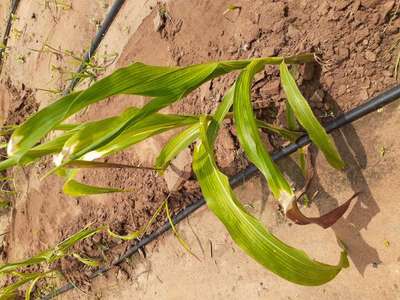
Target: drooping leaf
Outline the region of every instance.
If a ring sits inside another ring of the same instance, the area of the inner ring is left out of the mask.
[[[169,221],[171,228],[174,234],[178,241],[181,245],[187,252],[198,260],[200,261],[200,260],[192,251],[190,247],[187,243],[182,237],[179,233],[172,219],[168,204],[168,200],[166,200],[165,203],[165,209],[168,221]]]
[[[39,277],[34,278],[30,285],[29,286],[25,293],[25,300],[30,300],[31,298],[31,294],[35,286],[39,280],[43,278],[42,276],[37,276]]]
[[[36,255],[28,259],[17,262],[4,264],[5,265],[0,266],[0,274],[14,272],[18,269],[32,265],[37,265],[44,262],[51,263],[68,254],[69,249],[80,241],[90,237],[104,229],[103,227],[95,228],[90,228],[87,226],[64,240],[51,249],[43,251]]]
[[[15,299],[18,289],[27,283],[34,280],[35,284],[39,279],[43,278],[44,273],[33,273],[23,274],[24,273],[20,274],[19,279],[14,283],[8,285],[0,289],[0,299]],[[25,299],[29,299],[29,297],[25,297]],[[29,291],[29,295],[30,297],[30,293]],[[30,288],[27,289],[30,290]]]
[[[75,160],[68,163],[63,167],[68,168],[87,169],[102,168],[106,168],[127,169],[142,169],[153,170],[157,170],[157,169],[149,167],[141,166],[137,166],[124,164],[114,163],[95,161]]]
[[[110,236],[114,238],[128,241],[136,239],[140,237],[141,235],[141,231],[133,231],[126,235],[120,235],[112,231],[110,230],[112,229],[108,229],[108,231],[107,231]]]
[[[166,131],[184,126],[189,126],[197,122],[198,118],[190,116],[169,115],[159,114],[153,114],[129,127],[125,130],[116,138],[110,142],[96,149],[85,154],[82,158],[84,160],[93,160],[101,157],[105,157],[117,152],[121,151],[150,137],[164,132]]]
[[[14,263],[8,263],[1,266],[0,267],[0,274],[8,273],[17,270],[18,268],[22,268],[31,265],[39,264],[40,263],[46,261],[47,257],[49,257],[50,253],[49,251],[45,251],[29,259]]]
[[[107,133],[107,131],[111,130],[117,126],[122,122],[126,121],[126,119],[130,118],[139,111],[135,108],[128,108],[122,115],[118,117],[112,117],[90,123],[83,127],[70,137],[64,144],[61,152],[57,156],[55,162],[57,166],[64,164],[65,161],[71,161],[70,157],[72,157],[78,152],[94,143]]]
[[[119,69],[112,74],[98,81],[86,90],[73,93],[62,98],[38,112],[17,128],[12,134],[7,150],[9,157],[14,157],[18,160],[44,136],[69,117],[88,106],[109,97],[119,94],[133,94],[154,97],[151,101],[142,108],[140,112],[103,137],[95,143],[82,150],[79,155],[84,154],[115,138],[126,128],[153,113],[175,102],[205,82],[214,78],[235,70],[242,69],[252,60],[243,60],[241,61],[232,61],[216,62],[179,68],[151,66],[140,63],[135,63],[127,67]],[[313,55],[305,54],[286,58],[287,63],[296,63],[305,62],[313,59]],[[283,61],[282,57],[264,58],[265,63],[278,64]]]
[[[90,267],[98,267],[100,264],[101,263],[97,260],[91,258],[85,257],[83,257],[77,253],[73,253],[72,256],[82,263]]]
[[[160,170],[160,174],[162,175],[164,170],[165,170],[173,159],[181,152],[185,149],[197,139],[199,134],[199,123],[197,123],[179,133],[169,140],[160,152],[156,160],[155,168]]]
[[[71,130],[66,132],[59,136],[54,138],[51,140],[38,145],[27,151],[25,155],[22,156],[18,162],[21,165],[27,165],[31,163],[44,156],[60,152],[62,149],[66,141],[74,135],[79,129],[85,127],[84,123],[81,127],[77,127]]]
[[[330,164],[337,169],[342,169],[345,165],[331,139],[313,113],[307,101],[301,93],[294,79],[290,73],[286,64],[283,61],[280,65],[280,74],[282,86],[287,96],[287,99],[292,110],[298,121],[307,132],[310,138],[313,142],[323,153]]]
[[[303,132],[291,130],[277,126],[268,123],[257,119],[256,124],[258,128],[263,128],[273,133],[275,133],[281,136],[289,141],[294,142],[301,136],[305,134]]]
[[[175,136],[168,141],[159,154],[156,160],[155,167],[161,169],[161,175],[166,168],[167,168],[171,161],[173,159],[182,151],[195,141],[198,137],[199,133],[199,127],[200,125],[197,121],[197,123],[186,129]],[[214,122],[210,126],[210,130],[215,131],[215,135],[217,133],[219,125],[220,125],[229,111],[233,103],[234,86],[232,86],[227,92],[218,106],[213,116]]]
[[[25,300],[29,300],[31,299],[31,295],[34,288],[39,280],[49,277],[54,277],[54,276],[57,271],[51,270],[43,273],[39,273],[38,272],[37,277],[33,276],[34,278],[28,287],[25,292]],[[29,275],[26,276],[30,276],[30,273]]]
[[[168,200],[166,200],[162,202],[162,203],[157,209],[153,215],[144,228],[132,232],[126,235],[120,235],[116,233],[114,233],[109,227],[107,230],[108,234],[112,237],[119,239],[126,240],[132,240],[140,237],[147,233],[148,230],[153,223],[164,208],[165,202]]]
[[[73,179],[69,179],[64,183],[63,188],[63,192],[68,195],[73,197],[77,197],[91,195],[104,194],[109,193],[124,192],[128,192],[127,190],[119,189],[120,188],[103,187],[95,186],[82,183],[77,181]]]
[[[225,63],[212,63],[201,65],[196,65],[183,68],[175,68],[150,66],[139,63],[135,63],[128,67],[117,70],[111,75],[100,80],[84,91],[74,93],[64,97],[35,114],[14,131],[8,146],[8,155],[20,157],[33,146],[46,134],[56,126],[75,113],[89,105],[117,94],[132,94],[155,97],[151,102],[144,106],[140,114],[134,116],[124,124],[122,124],[107,136],[98,141],[99,144],[104,143],[132,123],[141,119],[179,99],[187,93],[206,81],[247,64],[247,62],[229,62]]]
[[[61,256],[67,255],[70,248],[80,241],[84,240],[104,230],[104,227],[92,228],[88,226],[85,227],[74,234],[70,236],[60,243],[52,250],[53,254],[51,259],[50,260],[51,263],[56,257],[56,259]]]
[[[236,197],[231,188],[227,177],[219,171],[216,165],[212,148],[208,141],[213,139],[207,132],[206,122],[203,122],[200,132],[200,140],[195,147],[193,164],[193,168],[200,185],[207,204],[210,209],[219,219],[225,226],[233,239],[240,248],[269,270],[282,277],[292,282],[303,285],[315,286],[323,284],[331,280],[339,273],[341,269],[348,266],[348,262],[346,252],[342,252],[339,264],[336,266],[329,265],[318,262],[308,257],[304,252],[287,245],[268,232],[262,224],[246,210]]]
[[[288,183],[279,169],[272,160],[270,156],[262,142],[255,119],[251,102],[251,82],[254,76],[265,64],[259,60],[254,60],[242,71],[236,82],[234,97],[234,118],[237,130],[239,141],[249,159],[262,173],[266,179],[269,187],[275,198],[277,198],[286,212],[294,199],[294,195]]]
[[[324,228],[328,228],[335,224],[344,214],[347,210],[353,199],[359,195],[356,192],[352,197],[341,205],[327,213],[319,217],[308,217],[304,215],[298,207],[297,202],[293,205],[292,209],[287,212],[287,217],[297,224],[300,225],[316,224]]]

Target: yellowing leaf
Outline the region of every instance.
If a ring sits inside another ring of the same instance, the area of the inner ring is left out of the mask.
[[[341,269],[348,266],[348,262],[346,252],[342,252],[339,264],[335,266],[324,264],[316,261],[308,257],[304,252],[287,245],[268,232],[262,224],[253,216],[249,213],[237,199],[231,188],[227,177],[219,171],[216,165],[212,151],[212,145],[208,144],[212,137],[207,132],[206,122],[203,122],[200,133],[201,138],[195,147],[193,164],[193,168],[202,190],[202,192],[209,208],[225,226],[232,238],[241,249],[269,270],[282,277],[292,282],[303,285],[314,286],[323,284],[331,280],[339,273]]]

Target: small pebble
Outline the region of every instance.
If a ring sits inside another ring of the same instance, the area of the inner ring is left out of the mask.
[[[375,62],[377,58],[375,53],[369,50],[368,49],[365,53],[365,57],[368,61],[373,62]]]

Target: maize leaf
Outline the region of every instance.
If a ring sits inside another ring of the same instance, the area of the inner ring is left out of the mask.
[[[54,257],[55,259],[59,258],[58,257],[66,255],[69,249],[73,246],[80,241],[88,238],[99,232],[103,231],[104,229],[103,227],[93,228],[86,227],[72,235],[67,238],[56,246],[54,250],[52,250],[53,254],[51,259],[50,257],[50,262],[52,262]]]
[[[18,289],[19,288],[29,282],[33,280],[36,283],[39,279],[43,278],[44,274],[42,273],[30,273],[28,274],[20,274],[20,279],[14,283],[11,284],[0,289],[0,299],[15,299]],[[28,288],[29,292],[30,290],[32,289]],[[27,298],[24,299],[29,299],[29,297]]]
[[[263,128],[273,133],[275,133],[281,136],[291,142],[295,142],[300,136],[304,135],[304,133],[299,131],[291,130],[277,126],[268,123],[261,120],[256,119],[256,126],[259,128]]]
[[[126,235],[120,235],[113,232],[112,232],[110,228],[107,229],[108,234],[112,237],[124,240],[132,240],[138,238],[142,236],[147,232],[150,227],[154,222],[163,209],[164,207],[164,203],[168,200],[165,200],[158,208],[149,221],[144,228],[140,229],[141,230],[134,231]]]
[[[86,227],[66,239],[57,245],[54,249],[50,249],[42,252],[26,260],[14,263],[10,263],[0,266],[0,274],[8,273],[16,270],[19,268],[25,267],[31,265],[36,265],[45,262],[51,263],[64,256],[67,254],[68,250],[78,242],[84,239],[88,238],[104,229],[102,227],[93,229]]]
[[[1,266],[0,267],[0,274],[8,273],[17,270],[18,268],[22,268],[31,265],[39,264],[42,262],[46,261],[51,255],[50,251],[45,251],[29,259],[22,261],[14,263],[8,263]]]
[[[156,159],[155,168],[159,170],[161,176],[170,163],[179,153],[185,149],[197,139],[199,134],[199,123],[195,123],[195,124],[191,126],[179,133],[173,137],[166,143]]]
[[[63,192],[67,195],[74,197],[78,197],[83,196],[101,194],[109,193],[124,192],[128,192],[128,191],[121,189],[117,188],[103,187],[95,186],[82,183],[79,182],[73,179],[68,179],[64,184],[63,188]]]
[[[89,152],[82,156],[82,159],[87,160],[93,160],[101,157],[105,157],[117,152],[125,149],[150,137],[178,127],[191,125],[198,121],[198,117],[173,115],[153,114],[124,130],[120,135],[110,142],[94,150]]]
[[[90,267],[98,267],[100,264],[101,263],[97,260],[85,257],[83,257],[80,255],[76,253],[73,253],[72,256],[82,263]]]
[[[161,151],[156,160],[155,167],[161,170],[161,175],[166,168],[167,168],[171,161],[173,159],[183,150],[191,144],[198,138],[199,134],[199,128],[200,124],[197,123],[183,131],[179,133],[168,141]],[[215,131],[215,135],[217,133],[219,125],[224,119],[226,115],[229,111],[233,103],[233,98],[234,86],[230,88],[217,108],[216,112],[214,114],[213,118],[216,122],[216,124],[212,123],[210,129]]]
[[[257,126],[252,108],[250,91],[252,78],[264,65],[263,61],[255,60],[246,67],[241,73],[236,82],[234,97],[234,118],[237,130],[239,141],[249,159],[262,173],[266,179],[269,187],[275,198],[279,200],[285,212],[289,209],[294,199],[294,194],[285,178],[279,169],[272,160],[270,156],[262,142]]]
[[[204,121],[200,131],[200,140],[195,147],[193,164],[193,168],[200,185],[207,204],[210,209],[225,226],[233,239],[241,249],[269,270],[283,278],[292,282],[303,285],[314,286],[323,284],[331,280],[339,273],[341,269],[348,266],[347,256],[345,251],[342,252],[339,264],[335,266],[324,264],[316,261],[308,257],[304,252],[287,245],[268,232],[262,224],[255,217],[248,213],[236,197],[230,186],[228,178],[222,173],[217,168],[212,150],[212,146],[208,142],[214,138],[207,134],[207,127]]]
[[[317,147],[321,150],[328,161],[332,166],[338,169],[343,169],[345,165],[331,139],[313,113],[307,101],[301,93],[294,79],[290,73],[286,64],[283,61],[280,65],[280,74],[282,86],[287,96],[287,99],[292,110],[298,121],[307,132],[310,138]]]
[[[119,69],[112,74],[96,82],[86,90],[73,93],[62,98],[38,112],[21,125],[14,131],[8,144],[7,152],[9,156],[13,156],[19,159],[42,138],[50,131],[69,117],[88,106],[109,97],[119,94],[131,94],[155,97],[152,101],[145,105],[138,114],[102,138],[95,144],[81,151],[81,155],[116,137],[128,126],[165,107],[180,99],[191,91],[207,81],[232,71],[244,68],[252,60],[244,60],[240,61],[229,61],[208,63],[179,68],[151,66],[140,63],[135,63],[127,67]],[[286,58],[287,63],[298,63],[312,60],[313,56],[309,54]],[[264,63],[277,64],[283,61],[283,57],[263,58]]]
[[[74,168],[83,169],[89,168],[88,169],[100,168],[104,168],[129,169],[142,169],[155,170],[154,168],[148,167],[136,166],[123,164],[95,161],[75,160],[66,164],[65,166],[66,170],[68,168],[76,169]]]
[[[187,243],[182,237],[177,230],[172,218],[171,213],[169,209],[168,200],[166,200],[165,203],[165,209],[168,221],[174,234],[178,241],[181,245],[187,252],[198,260],[200,261],[200,260],[192,251],[190,247]]]
[[[25,300],[30,300],[31,298],[31,294],[34,288],[38,281],[44,278],[48,277],[54,273],[57,272],[52,270],[44,273],[39,273],[37,277],[35,277],[29,286],[27,290],[26,288],[25,295]]]

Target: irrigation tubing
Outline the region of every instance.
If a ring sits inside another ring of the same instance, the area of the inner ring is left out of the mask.
[[[116,0],[111,7],[95,36],[91,44],[90,48],[85,54],[82,62],[77,71],[78,74],[86,69],[88,63],[95,53],[101,42],[108,31],[112,23],[122,7],[126,0]],[[64,92],[64,96],[68,94],[76,87],[80,80],[79,78],[74,78]]]
[[[9,36],[11,31],[13,15],[15,15],[17,9],[20,2],[20,0],[13,0],[11,4],[11,7],[9,16],[7,22],[6,27],[3,38],[2,43],[4,47],[5,48],[0,48],[0,74],[2,69],[3,63],[3,55],[6,50],[6,49],[8,42]]]
[[[400,84],[372,98],[365,103],[347,112],[328,123],[325,128],[328,133],[347,125],[391,103],[400,98]],[[113,261],[110,266],[102,267],[88,277],[91,279],[95,278],[107,272],[114,266],[119,265],[142,248],[159,237],[172,228],[170,222],[166,222],[157,230],[150,234],[145,236],[130,248],[121,256]],[[308,135],[302,135],[296,142],[291,144],[272,154],[272,159],[275,161],[283,158],[295,152],[306,145],[310,144],[311,141]],[[173,223],[177,224],[193,213],[205,204],[205,199],[202,197],[185,208],[173,217]],[[238,186],[252,177],[257,173],[257,169],[254,165],[250,165],[245,169],[234,176],[230,178],[230,184],[234,187]],[[73,283],[69,283],[41,298],[43,300],[47,300],[73,289],[76,287]]]
[[[111,7],[95,36],[91,44],[90,48],[85,54],[83,58],[82,62],[77,71],[78,74],[85,70],[87,64],[93,56],[98,48],[101,42],[108,31],[115,18],[119,12],[126,0],[116,0]],[[15,13],[21,0],[12,0],[11,8],[2,42],[4,46],[4,49],[0,49],[0,73],[1,73],[3,62],[3,53],[6,49],[11,29],[12,23],[12,17]],[[79,82],[80,78],[74,78],[64,92],[64,96],[65,95],[69,94],[76,86]]]

